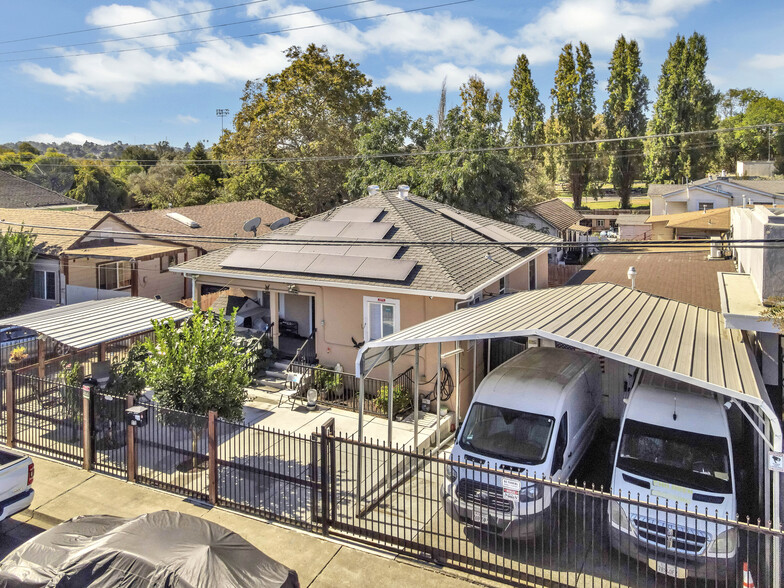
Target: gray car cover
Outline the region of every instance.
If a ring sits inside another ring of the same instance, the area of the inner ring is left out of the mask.
[[[211,587],[299,588],[297,574],[264,554],[237,534],[217,524],[179,512],[159,511],[131,519],[102,515],[76,517],[40,534],[17,548],[0,563],[0,587],[107,587],[204,588]]]

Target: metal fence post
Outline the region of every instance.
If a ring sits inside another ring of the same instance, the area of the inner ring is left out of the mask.
[[[322,534],[326,537],[329,533],[329,513],[328,511],[329,499],[328,495],[329,489],[327,482],[328,478],[328,446],[327,448],[328,434],[327,427],[321,426],[320,445],[321,461],[320,465],[321,497],[321,516]]]
[[[218,496],[218,466],[217,443],[217,413],[214,411],[209,411],[208,420],[208,482],[209,502],[212,504],[217,504]]]
[[[83,469],[88,471],[91,470],[93,453],[93,438],[92,434],[93,430],[92,397],[92,387],[86,385],[82,387],[82,415],[83,437]]]
[[[46,377],[46,361],[45,363],[46,355],[46,345],[44,341],[40,335],[37,341],[38,374],[38,377],[42,379]]]
[[[136,441],[135,436],[136,427],[129,424],[126,427],[126,435],[127,441],[126,446],[127,454],[126,459],[127,477],[129,482],[136,483],[136,473],[137,475],[136,465],[137,461],[136,456]],[[126,396],[126,408],[132,408],[135,404],[135,397],[130,394]]]
[[[16,394],[14,385],[15,375],[15,371],[8,369],[5,374],[6,380],[5,384],[6,392],[6,442],[8,447],[13,448],[15,445],[15,434],[16,430],[15,423],[15,414]]]

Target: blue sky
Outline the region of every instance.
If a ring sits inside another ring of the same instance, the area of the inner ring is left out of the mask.
[[[549,91],[559,51],[565,42],[587,41],[592,51],[600,87],[598,102],[603,102],[609,56],[618,34],[640,41],[653,100],[660,67],[670,43],[677,33],[688,35],[696,30],[706,35],[710,52],[709,75],[718,89],[750,86],[784,98],[784,2],[777,0],[483,0],[340,24],[335,21],[370,17],[445,3],[450,0],[399,0],[352,2],[348,0],[179,0],[96,2],[85,0],[32,0],[28,2],[4,2],[0,30],[0,142],[34,138],[38,140],[87,137],[107,142],[150,143],[165,139],[175,145],[216,140],[221,130],[216,108],[238,111],[244,81],[280,70],[287,64],[282,52],[289,46],[315,42],[354,59],[376,84],[386,85],[392,107],[402,107],[417,117],[435,112],[442,79],[447,78],[449,106],[459,102],[457,89],[471,74],[478,74],[506,100],[509,78],[518,53],[527,53],[543,102],[549,107]],[[121,27],[115,25],[240,4],[247,5]],[[20,41],[26,38],[95,28],[99,30]],[[73,53],[104,53],[74,57]]]

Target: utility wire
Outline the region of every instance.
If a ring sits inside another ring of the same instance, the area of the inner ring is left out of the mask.
[[[159,45],[83,53],[78,53],[62,55],[46,56],[0,60],[0,63],[5,63],[60,59],[143,51],[151,49],[162,49],[205,44],[233,40],[305,30],[309,30],[323,27],[365,21],[418,12],[426,10],[464,4],[476,1],[477,0],[453,0],[453,1],[416,8],[400,10],[374,15],[363,16],[316,24],[285,28],[272,31],[263,31],[240,35],[213,38],[196,41],[172,43]]]

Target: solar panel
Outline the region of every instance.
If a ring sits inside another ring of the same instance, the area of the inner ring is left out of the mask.
[[[260,269],[267,271],[294,272],[305,272],[308,267],[318,256],[314,254],[279,252],[274,252],[271,257],[264,262]]]
[[[349,222],[347,226],[339,233],[338,238],[343,239],[352,239],[369,240],[382,239],[389,231],[394,224],[387,222]]]
[[[305,247],[301,244],[294,244],[272,243],[264,244],[259,247],[260,250],[269,251],[299,252]]]
[[[350,223],[346,221],[329,221],[313,220],[307,222],[301,227],[296,235],[319,237],[337,237]]]
[[[382,207],[351,207],[344,207],[330,217],[330,221],[344,221],[367,222],[374,222],[384,210]]]
[[[348,248],[346,255],[362,257],[388,259],[393,259],[402,247],[395,245],[353,245]]]
[[[367,258],[355,272],[353,277],[372,279],[379,279],[395,281],[402,281],[406,279],[416,265],[416,261],[393,259],[373,259]]]
[[[521,238],[501,228],[494,225],[490,225],[477,228],[476,231],[494,241],[501,242],[511,242],[520,241]],[[526,247],[519,245],[511,245],[510,248],[517,251]]]
[[[229,254],[224,260],[220,262],[220,267],[231,267],[241,269],[261,269],[262,265],[275,253],[271,251],[262,251],[258,249],[237,249]]]
[[[367,258],[357,257],[333,255],[319,255],[313,263],[308,267],[307,272],[317,274],[337,276],[351,277],[360,266]]]
[[[441,208],[436,211],[444,216],[453,220],[469,228],[474,229],[478,229],[481,225],[465,216],[458,213],[450,209],[445,208]]]
[[[301,252],[306,253],[311,253],[319,255],[324,254],[339,256],[346,255],[350,249],[350,245],[306,245],[302,247]]]

